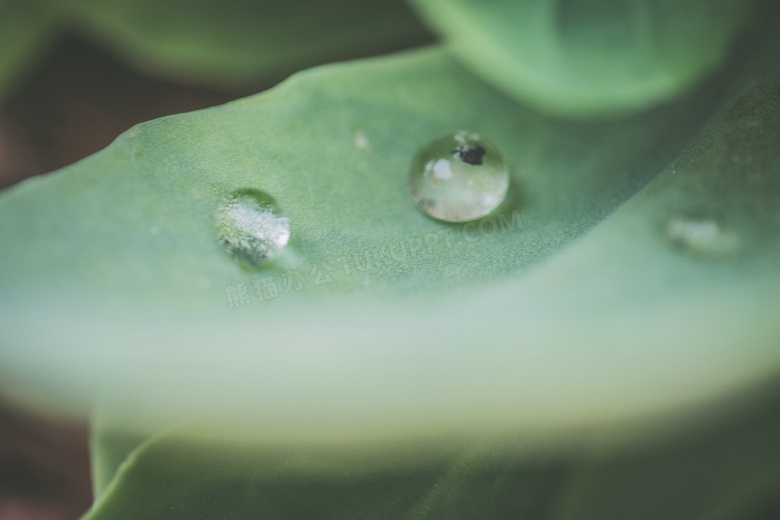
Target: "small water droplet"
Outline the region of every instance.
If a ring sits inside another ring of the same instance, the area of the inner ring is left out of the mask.
[[[502,203],[506,196],[509,186],[509,173],[504,161],[495,146],[475,134],[463,131],[434,141],[424,147],[416,154],[409,171],[409,190],[416,205],[424,212],[437,219],[450,222],[466,222],[488,215]]]
[[[669,218],[664,225],[664,233],[668,240],[678,249],[694,256],[727,258],[736,256],[742,249],[742,240],[735,230],[725,224],[721,218],[715,216],[698,213],[686,213]]]
[[[216,220],[219,243],[235,258],[256,267],[276,255],[287,246],[290,236],[289,219],[283,216],[274,199],[269,195],[259,190],[251,189],[243,189],[232,193],[218,210]]]
[[[367,136],[364,132],[360,131],[356,131],[354,134],[354,143],[355,147],[359,149],[366,150],[370,149],[370,143]]]

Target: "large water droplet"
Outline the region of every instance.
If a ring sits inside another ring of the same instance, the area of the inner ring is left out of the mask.
[[[278,254],[288,243],[290,236],[289,219],[283,216],[274,199],[269,195],[259,190],[251,189],[243,189],[232,193],[217,212],[216,220],[219,243],[234,257],[255,267]]]
[[[699,213],[686,213],[669,218],[664,224],[664,233],[668,240],[678,249],[694,256],[725,258],[734,257],[742,250],[742,241],[738,233],[733,229],[725,224],[721,218],[711,215]]]
[[[418,151],[411,165],[409,176],[409,189],[415,204],[424,212],[437,219],[452,222],[466,222],[489,214],[500,205],[506,196],[509,185],[509,173],[503,159],[495,146],[475,134],[463,131],[434,141]]]

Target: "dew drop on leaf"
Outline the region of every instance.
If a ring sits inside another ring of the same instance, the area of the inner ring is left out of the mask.
[[[219,243],[226,249],[228,253],[240,262],[256,267],[275,256],[286,247],[290,237],[289,219],[284,216],[273,198],[264,192],[254,189],[242,189],[232,193],[217,211],[216,222]]]
[[[738,233],[724,223],[723,219],[716,216],[698,213],[684,213],[669,218],[665,223],[663,232],[667,240],[677,249],[693,256],[715,258],[730,258],[735,256],[742,250],[742,241]]]
[[[434,141],[421,149],[413,159],[409,174],[409,190],[416,205],[424,212],[434,218],[450,222],[465,222],[488,215],[503,202],[509,187],[509,174],[505,162],[495,146],[475,134],[462,131]]]

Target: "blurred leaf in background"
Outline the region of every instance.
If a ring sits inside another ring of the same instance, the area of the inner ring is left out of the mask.
[[[7,90],[13,85],[51,41],[53,35],[57,9],[40,6],[36,1],[14,0],[0,0],[0,101],[2,101]]]
[[[723,62],[738,31],[744,27],[754,3],[743,0],[555,0],[549,1],[527,0],[413,0],[428,23],[442,34],[453,50],[472,70],[509,94],[548,111],[571,117],[617,116],[639,110],[680,94]]]

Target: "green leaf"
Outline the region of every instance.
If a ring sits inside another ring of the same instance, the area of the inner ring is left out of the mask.
[[[300,0],[284,2],[229,0],[218,2],[210,0],[167,0],[163,2],[148,0],[79,0],[68,2],[67,24],[71,29],[91,36],[131,61],[138,67],[160,76],[188,79],[223,86],[267,84],[298,70],[326,62],[386,52],[430,41],[430,36],[402,0],[384,0],[368,3],[355,0],[332,0],[322,1]]]
[[[6,261],[41,280],[37,285],[50,295],[66,287],[76,295],[96,292],[110,299],[127,296],[227,311],[222,291],[226,284],[267,273],[280,276],[290,268],[308,268],[311,262],[328,262],[337,281],[284,298],[322,301],[323,296],[396,292],[424,296],[434,290],[468,288],[519,273],[553,253],[601,219],[641,187],[677,152],[713,106],[707,96],[639,117],[611,124],[584,124],[561,121],[519,106],[477,80],[439,49],[398,58],[340,65],[300,74],[273,91],[210,110],[155,120],[135,127],[101,153],[53,175],[31,181],[3,194],[4,233],[20,245]],[[495,142],[508,158],[515,184],[510,204],[502,210],[508,222],[503,229],[483,225],[483,231],[496,234],[493,240],[480,240],[477,224],[455,226],[432,220],[415,209],[407,189],[408,169],[415,151],[432,140],[461,129],[472,130]],[[290,218],[294,230],[288,256],[257,271],[242,270],[218,245],[214,217],[229,193],[246,188],[263,190],[273,196]],[[366,269],[358,269],[354,255],[392,244]],[[30,291],[29,280],[13,276],[2,280],[13,291]],[[411,240],[430,233],[440,237],[430,250]],[[47,257],[53,246],[64,252],[55,270]],[[198,286],[198,278],[214,280],[209,291]],[[277,304],[273,301],[252,311],[263,312]]]
[[[90,444],[91,452],[92,477],[94,492],[94,496],[98,499],[104,494],[122,465],[134,451],[148,439],[149,435],[139,433],[126,426],[119,428],[93,419],[92,423]]]
[[[525,0],[414,0],[413,2],[430,25],[443,35],[460,58],[473,70],[508,93],[551,112],[578,117],[610,116],[638,110],[679,94],[722,62],[737,31],[744,25],[753,3],[745,0],[639,0],[633,1],[611,0],[547,1]]]
[[[529,428],[558,430],[592,423],[605,424],[712,401],[778,372],[776,307],[780,287],[777,272],[778,95],[777,73],[755,75],[750,86],[671,167],[656,176],[699,128],[722,87],[703,90],[679,103],[616,123],[564,122],[519,106],[478,81],[439,49],[395,57],[326,67],[300,74],[270,92],[213,109],[156,120],[134,128],[101,153],[59,172],[18,185],[0,195],[0,241],[11,246],[0,256],[0,364],[6,384],[62,404],[84,404],[99,386],[139,425],[156,413],[215,413],[251,417],[265,434],[293,439],[370,439],[434,432],[488,432]],[[501,232],[483,222],[456,227],[430,219],[415,209],[406,188],[407,168],[417,148],[433,139],[463,128],[493,140],[510,164],[517,194],[502,214],[520,213],[523,226]],[[247,270],[220,248],[215,227],[216,211],[231,192],[248,187],[270,193],[289,216],[293,235],[285,255],[256,270]],[[718,213],[724,224],[682,225],[683,238],[664,234],[669,221],[691,212]],[[399,257],[359,270],[354,259],[392,245]],[[252,303],[230,310],[224,289],[246,282]],[[257,302],[251,282],[269,275],[280,296]],[[297,269],[306,280],[305,290],[284,292],[284,275]],[[425,236],[445,236],[433,247],[407,252]],[[334,282],[318,285],[315,273],[330,265]]]
[[[209,0],[168,0],[164,2],[144,0],[0,0],[0,98],[60,32],[68,32],[88,36],[138,68],[156,76],[189,81],[231,89],[267,87],[294,72],[323,63],[389,52],[430,42],[432,38],[403,0],[383,0],[369,4],[355,0],[333,0],[321,1],[297,0],[286,2],[227,0],[220,2]]]
[[[55,9],[42,9],[36,2],[25,0],[0,0],[0,101],[15,84],[28,66],[48,43],[52,35]]]
[[[607,442],[593,443],[574,469],[557,506],[556,520],[580,519],[584,520],[629,518],[640,520],[663,518],[691,518],[711,520],[736,520],[768,517],[751,515],[772,501],[776,501],[776,491],[780,481],[780,450],[776,439],[780,436],[780,419],[778,415],[777,386],[772,385],[764,389],[770,397],[757,403],[739,403],[740,410],[731,410],[719,417],[684,421],[685,426],[675,431],[673,436],[657,438],[652,427],[641,444],[617,450]]]
[[[191,426],[157,435],[133,452],[119,471],[109,490],[97,502],[85,519],[125,519],[258,518],[377,519],[464,519],[542,518],[567,469],[560,457],[546,454],[497,451],[494,445],[463,445],[448,443],[446,439],[413,439],[356,451],[348,445],[334,447],[308,446],[304,448],[281,441],[261,442],[235,442],[194,433]]]

